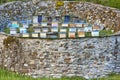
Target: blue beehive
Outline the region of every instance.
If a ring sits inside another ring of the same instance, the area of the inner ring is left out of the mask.
[[[38,21],[41,25],[42,19],[42,15],[39,15],[38,17]]]
[[[20,33],[24,33],[23,34],[27,33],[27,29],[25,28],[20,28]]]
[[[70,21],[70,16],[66,15],[64,18],[64,23],[69,23]]]

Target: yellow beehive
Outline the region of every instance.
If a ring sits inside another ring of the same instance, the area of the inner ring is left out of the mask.
[[[59,33],[59,38],[66,38],[66,33]]]
[[[85,32],[79,31],[78,33],[78,37],[85,37]]]
[[[29,37],[29,34],[22,34],[22,37]]]
[[[38,34],[36,33],[32,33],[32,37],[38,37]]]

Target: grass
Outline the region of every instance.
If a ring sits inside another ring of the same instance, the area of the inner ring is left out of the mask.
[[[100,2],[97,4],[101,4],[107,6],[114,7],[120,9],[120,0],[97,0]],[[97,3],[96,1],[95,3]]]
[[[2,68],[0,68],[0,80],[87,80],[85,78],[81,77],[64,77],[57,79],[59,78],[36,78],[36,79],[29,76],[25,76],[23,75],[17,74],[13,72],[8,71]],[[111,74],[106,77],[101,78],[97,79],[89,79],[92,80],[120,80],[120,74],[115,74],[113,73]]]
[[[120,80],[120,74],[111,73],[111,74],[106,77],[105,77],[98,79],[98,80]],[[93,80],[97,80],[97,79],[91,79]]]
[[[17,74],[13,72],[8,71],[2,68],[0,68],[0,80],[86,80],[84,78],[80,77],[70,77],[72,78],[67,77],[63,77],[58,79],[59,78],[31,78],[33,77],[23,75]]]
[[[99,34],[101,36],[110,36],[115,33],[110,30],[101,30]]]
[[[21,75],[11,72],[8,71],[3,69],[0,69],[0,80],[40,80],[38,79],[34,79],[28,76]]]
[[[101,4],[105,6],[108,6],[120,9],[120,0],[67,0],[70,1],[81,1],[90,2],[98,4]]]

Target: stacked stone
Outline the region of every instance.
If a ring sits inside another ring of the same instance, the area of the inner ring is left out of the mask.
[[[116,44],[115,45],[116,39],[116,37],[95,38],[90,38],[76,39],[72,39],[52,40],[44,40],[34,39],[36,40],[28,39],[19,39],[21,45],[18,46],[14,44],[10,48],[5,48],[2,43],[3,39],[7,37],[2,35],[1,41],[0,44],[2,46],[0,49],[0,61],[1,65],[5,67],[9,70],[24,74],[29,75],[36,78],[37,77],[55,77],[59,78],[62,76],[82,76],[86,78],[93,78],[102,77],[114,71],[118,71],[119,70],[118,66],[115,68],[116,67],[114,59],[115,58],[114,53],[115,48]],[[119,40],[120,37],[117,37],[118,41],[118,43],[120,43]],[[117,60],[119,63],[119,56]],[[118,51],[120,51],[119,48],[118,49]],[[117,46],[120,47],[119,45]],[[119,65],[118,63],[116,64]]]
[[[94,4],[86,2],[87,3],[79,2],[74,3],[70,2],[64,2],[64,6],[62,6],[58,9],[56,9],[56,2],[52,1],[45,2],[37,0],[33,1],[23,2],[20,1],[7,3],[3,5],[0,6],[1,10],[3,10],[4,16],[8,16],[9,18],[9,19],[13,20],[17,20],[23,17],[24,18],[26,18],[31,17],[32,19],[32,15],[39,15],[39,12],[43,12],[45,13],[44,15],[50,16],[54,17],[56,14],[63,15],[67,15],[65,14],[69,15],[78,16],[82,19],[86,20],[91,23],[93,24],[97,24],[103,27],[106,27],[106,29],[112,29],[116,31],[120,30],[119,29],[120,23],[120,11],[117,9],[112,8],[103,6],[102,5]],[[8,12],[6,12],[4,14],[4,10]],[[70,5],[71,4],[73,5]]]

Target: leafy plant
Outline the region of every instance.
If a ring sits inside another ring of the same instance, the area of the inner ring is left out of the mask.
[[[100,32],[100,36],[110,36],[115,33],[110,30],[101,30]]]
[[[4,31],[5,33],[9,34],[10,32],[10,28],[5,28]]]
[[[17,28],[17,33],[20,33],[20,28],[21,27]]]
[[[85,32],[85,37],[91,37],[91,35],[92,37],[91,32]]]
[[[30,34],[34,32],[34,30],[32,26],[31,25],[28,29],[28,33],[30,33]]]

